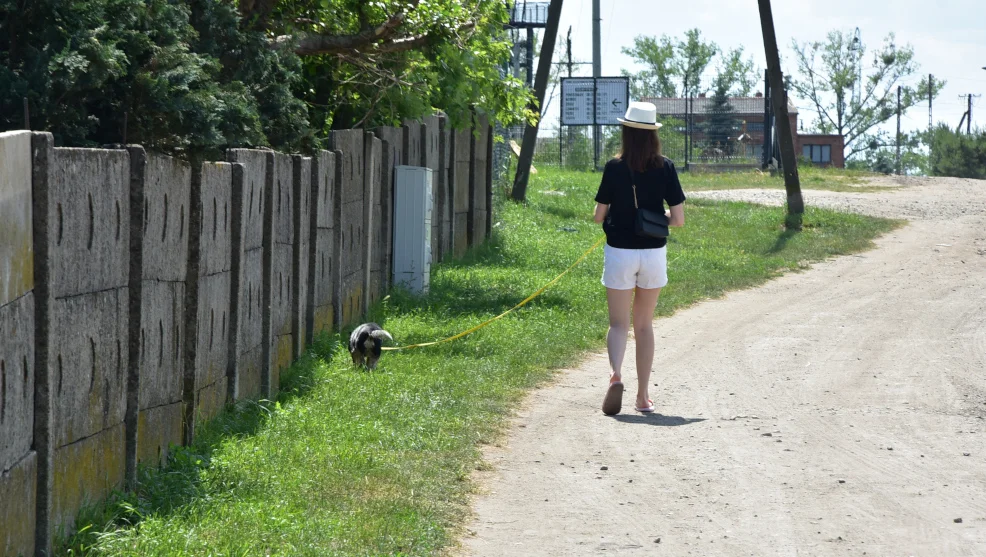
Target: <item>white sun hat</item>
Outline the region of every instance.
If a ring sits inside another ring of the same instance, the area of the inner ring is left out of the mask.
[[[656,121],[657,112],[655,104],[647,102],[631,102],[624,118],[617,118],[617,120],[626,126],[636,128],[654,130],[658,129],[663,126]]]

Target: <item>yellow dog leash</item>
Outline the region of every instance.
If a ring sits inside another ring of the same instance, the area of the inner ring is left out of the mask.
[[[396,351],[431,346],[448,342],[464,337],[485,327],[527,304],[540,295],[566,275],[578,265],[605,241],[605,236],[603,236],[592,246],[587,250],[571,265],[564,271],[524,300],[502,313],[465,331],[450,337],[437,341],[394,347],[382,347],[381,349],[385,351]]]

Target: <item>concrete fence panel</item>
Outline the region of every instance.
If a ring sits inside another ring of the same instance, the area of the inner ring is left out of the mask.
[[[363,298],[362,314],[367,313],[370,305],[382,298],[383,285],[385,280],[382,275],[380,260],[378,256],[382,232],[380,224],[382,220],[381,212],[382,208],[381,201],[383,188],[382,183],[383,142],[372,133],[366,132],[364,140],[365,152],[364,156],[365,200],[364,229],[366,233],[366,259],[364,264],[367,271],[363,289],[367,293]]]
[[[390,288],[392,281],[394,206],[393,175],[395,166],[404,164],[404,128],[382,127],[376,129],[376,135],[383,141],[382,164],[381,215],[382,219],[379,224],[380,238],[378,244],[381,273],[385,290]]]
[[[438,186],[441,197],[440,207],[441,211],[440,234],[440,259],[444,260],[452,256],[452,247],[453,239],[452,232],[453,196],[450,173],[451,161],[451,128],[447,116],[441,115],[439,119],[439,160],[436,172],[438,176]]]
[[[232,266],[232,189],[235,175],[242,184],[243,166],[239,164],[205,162],[193,172],[190,204],[189,251],[186,286],[186,336],[184,360],[184,436],[186,444],[191,442],[197,423],[217,415],[229,399],[229,383],[228,372],[230,357]]]
[[[273,228],[270,257],[271,265],[270,312],[270,332],[271,354],[269,376],[269,389],[264,395],[270,399],[279,388],[280,372],[290,366],[295,347],[295,301],[294,282],[295,206],[294,162],[289,154],[274,153],[274,171],[271,213]]]
[[[440,187],[441,181],[440,176],[440,118],[436,115],[425,117],[421,125],[422,159],[420,165],[432,169],[432,229],[431,233],[432,263],[436,263],[442,259],[442,216],[445,199]]]
[[[32,228],[32,201],[31,132],[0,132],[0,209],[0,336],[3,340],[0,344],[0,555],[32,554],[34,550],[37,474],[37,454],[31,449],[34,439],[35,315],[34,292],[34,256]]]
[[[269,359],[270,354],[269,343],[265,348],[264,339],[270,339],[269,330],[265,333],[270,324],[269,313],[269,298],[265,301],[265,292],[269,295],[271,265],[264,258],[264,241],[273,239],[272,222],[266,208],[271,202],[274,167],[273,152],[256,150],[234,149],[227,153],[227,161],[242,164],[244,169],[242,183],[238,184],[234,181],[232,191],[232,263],[231,322],[235,330],[231,332],[230,358],[233,398],[238,400],[260,396],[264,386],[269,386]]]
[[[88,502],[99,500],[123,484],[125,468],[125,439],[124,416],[127,402],[129,321],[130,183],[129,155],[125,150],[51,149],[47,144],[44,164],[34,168],[35,197],[46,197],[45,234],[48,275],[38,279],[47,281],[50,310],[50,330],[46,345],[37,348],[45,352],[51,375],[46,395],[50,397],[52,469],[50,532],[71,529],[78,510]],[[44,142],[50,144],[51,136],[43,133]]]
[[[422,138],[422,123],[411,121],[404,121],[403,126],[404,133],[402,145],[403,159],[402,164],[414,166],[422,166],[424,156]]]
[[[309,302],[312,308],[312,334],[331,330],[336,322],[334,299],[336,291],[335,286],[340,280],[338,273],[340,269],[336,255],[337,236],[341,205],[341,188],[336,186],[341,180],[341,166],[336,163],[336,154],[328,151],[320,151],[312,160],[312,193],[314,217],[312,221],[312,238],[311,255],[314,264],[309,268],[311,288]]]
[[[365,284],[368,276],[367,261],[368,235],[365,226],[366,217],[364,199],[365,190],[364,173],[364,132],[360,130],[333,131],[329,138],[330,145],[337,153],[337,160],[341,168],[341,179],[337,186],[341,189],[338,243],[336,251],[336,260],[340,266],[339,274],[340,280],[336,283],[335,310],[336,328],[351,324],[361,315],[364,306]]]
[[[451,132],[450,141],[450,156],[449,179],[452,202],[452,251],[455,257],[460,257],[464,256],[469,246],[470,184],[470,174],[472,129],[458,129]]]
[[[295,216],[292,222],[294,241],[292,245],[292,318],[293,340],[292,361],[301,356],[310,342],[312,332],[309,324],[312,319],[308,314],[309,310],[308,300],[311,287],[310,277],[311,253],[312,195],[312,158],[295,155],[292,157],[293,167],[293,212]]]
[[[142,221],[131,221],[141,235],[140,257],[132,251],[130,273],[131,323],[140,323],[140,328],[130,327],[139,344],[136,366],[131,366],[130,374],[137,370],[138,410],[136,421],[136,462],[157,466],[166,462],[169,445],[183,442],[182,418],[182,390],[184,378],[185,300],[185,284],[188,255],[191,167],[185,162],[161,155],[146,154],[142,148],[130,148],[131,200],[140,188],[143,196]],[[128,433],[133,432],[133,424],[128,422]]]
[[[470,189],[469,245],[474,247],[484,242],[487,236],[489,180],[489,170],[490,128],[487,117],[483,115],[476,115],[475,120],[475,127],[473,132],[471,154]]]

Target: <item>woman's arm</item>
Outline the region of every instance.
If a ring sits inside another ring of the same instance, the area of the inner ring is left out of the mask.
[[[669,220],[669,227],[684,227],[684,214],[683,203],[671,207],[665,212]]]
[[[609,204],[597,203],[594,214],[593,218],[595,223],[601,223],[604,221],[609,209]]]

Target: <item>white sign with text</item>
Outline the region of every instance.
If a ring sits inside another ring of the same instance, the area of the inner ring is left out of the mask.
[[[628,77],[604,77],[596,78],[589,77],[585,78],[563,78],[562,83],[562,125],[620,125],[616,118],[623,118],[628,105],[629,87]]]

